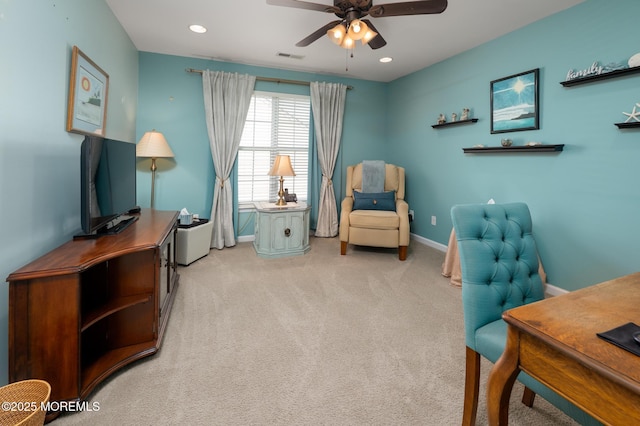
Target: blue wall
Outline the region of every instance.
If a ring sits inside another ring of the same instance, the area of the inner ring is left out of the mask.
[[[638,78],[632,76],[569,88],[560,85],[570,68],[588,68],[595,60],[605,63],[625,61],[640,50],[635,39],[635,17],[640,8],[637,0],[587,0],[586,2],[442,62],[388,84],[140,52],[140,105],[138,113],[137,138],[152,127],[164,132],[176,155],[175,160],[162,160],[156,190],[157,208],[174,209],[185,207],[205,217],[209,215],[212,197],[213,168],[204,121],[200,75],[184,72],[187,67],[249,73],[260,76],[310,81],[314,80],[343,82],[355,88],[348,93],[341,155],[336,166],[334,185],[339,202],[343,198],[345,166],[366,159],[380,158],[407,168],[407,199],[417,215],[411,233],[437,243],[447,244],[451,227],[450,208],[457,203],[485,202],[492,198],[499,202],[526,201],[532,210],[540,253],[551,284],[572,290],[637,270],[635,263],[640,251],[636,242],[640,234],[632,216],[640,209],[637,163],[640,146],[640,131],[617,129],[613,123],[624,121],[623,111],[628,112],[640,98]],[[539,67],[540,71],[540,130],[490,135],[489,83],[493,80]],[[463,155],[462,148],[478,144],[499,145],[501,137],[511,137],[517,146],[529,141],[566,145],[560,154],[492,155]],[[460,112],[463,107],[469,107],[478,124],[432,129],[439,113]],[[139,163],[139,202],[148,206],[150,182],[149,161]],[[308,93],[307,88],[258,82],[256,89]],[[250,235],[254,229],[249,215],[236,217],[242,235]],[[431,226],[431,216],[437,216],[437,226]]]
[[[60,0],[53,2],[24,0],[0,2],[0,39],[13,41],[0,43],[0,219],[3,224],[0,271],[3,277],[66,241],[79,231],[79,147],[83,136],[65,132],[67,92],[72,45],[77,45],[110,75],[107,136],[134,142],[152,127],[164,132],[176,155],[175,161],[159,161],[157,208],[176,209],[184,207],[206,216],[211,208],[213,171],[205,129],[200,76],[183,71],[187,67],[247,72],[266,77],[342,82],[355,87],[348,95],[342,151],[333,181],[338,199],[342,199],[344,166],[366,159],[381,158],[407,167],[407,197],[417,216],[411,231],[417,235],[446,245],[451,226],[448,209],[456,203],[523,200],[530,205],[542,257],[551,283],[570,290],[637,270],[639,228],[634,215],[640,211],[639,169],[640,131],[619,131],[612,123],[624,121],[624,116],[640,98],[638,75],[570,88],[560,86],[570,68],[583,68],[598,60],[604,63],[621,61],[638,52],[636,21],[640,7],[637,0],[591,0],[501,38],[389,84],[138,52],[103,0]],[[541,68],[541,130],[509,134],[517,145],[529,140],[567,144],[561,154],[499,155],[464,155],[461,148],[478,144],[497,145],[502,136],[489,134],[489,81],[533,68]],[[0,383],[7,382],[8,285],[0,291]],[[437,130],[431,128],[438,114],[459,111],[470,106],[479,123]],[[139,162],[139,204],[149,205],[149,163]],[[258,83],[258,90],[298,91],[304,88]],[[430,215],[438,216],[437,227],[429,224]]]
[[[623,61],[640,52],[637,36],[637,18],[640,14],[640,3],[636,0],[589,0],[584,3],[428,68],[392,82],[389,87],[387,160],[407,167],[407,199],[417,215],[411,232],[446,245],[452,224],[448,212],[457,203],[483,203],[492,198],[498,202],[525,201],[531,209],[538,246],[550,283],[571,290],[636,271],[640,257],[640,226],[635,218],[640,210],[640,167],[640,130],[619,130],[613,123],[623,122],[635,103],[640,101],[639,75],[566,88],[560,85],[569,70],[587,68],[596,60],[604,64]],[[489,83],[493,80],[535,68],[540,68],[540,130],[490,135]],[[564,152],[557,154],[511,154],[477,155],[463,154],[462,148],[480,144],[498,146],[502,137],[511,137],[516,145],[537,141],[548,144],[565,144]],[[438,113],[460,112],[463,107],[469,107],[479,123],[433,129]],[[437,216],[437,227],[430,224],[431,215]]]
[[[0,220],[2,224],[0,254],[0,275],[4,280],[10,273],[70,239],[80,231],[80,145],[84,136],[65,132],[69,78],[72,46],[76,45],[110,75],[110,84],[106,132],[107,136],[133,142],[135,137],[135,117],[137,106],[138,55],[136,49],[103,0],[59,0],[51,3],[38,0],[0,1],[0,139]],[[8,285],[0,286],[0,383],[7,383],[8,337]]]
[[[334,180],[334,190],[340,200],[344,191],[344,177],[346,165],[361,162],[363,154],[369,159],[381,159],[385,153],[386,115],[386,84],[361,80],[243,65],[231,63],[141,52],[139,56],[140,71],[137,134],[138,139],[148,130],[155,129],[163,132],[175,155],[175,159],[159,159],[155,190],[156,209],[186,209],[203,217],[210,217],[213,192],[214,170],[206,127],[202,89],[201,74],[185,72],[187,68],[246,73],[262,77],[307,81],[322,81],[343,83],[353,87],[347,94],[342,146],[335,169]],[[138,160],[138,202],[143,206],[150,206],[150,160]],[[305,86],[256,81],[256,90],[309,95],[309,87]],[[240,235],[254,235],[250,213],[236,217],[236,226]]]

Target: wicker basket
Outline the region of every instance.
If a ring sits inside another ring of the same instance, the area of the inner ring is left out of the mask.
[[[47,411],[42,410],[42,403],[47,403],[49,399],[51,391],[51,387],[46,381],[34,379],[29,379],[13,383],[0,387],[0,403],[2,406],[0,409],[0,425],[18,425],[22,426],[43,425]]]

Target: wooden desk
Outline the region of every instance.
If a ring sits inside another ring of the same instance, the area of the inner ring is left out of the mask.
[[[640,424],[640,357],[620,348],[597,337],[596,333],[606,331],[629,322],[640,324],[640,272],[566,294],[506,311],[502,316],[509,326],[505,351],[491,371],[488,384],[488,415],[490,425],[506,425],[508,421],[508,403],[513,384],[520,370],[524,371],[604,423],[615,425]]]

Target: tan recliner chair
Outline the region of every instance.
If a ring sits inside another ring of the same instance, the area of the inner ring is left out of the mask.
[[[339,234],[341,245],[341,256],[346,254],[348,244],[388,248],[398,248],[399,258],[402,262],[406,259],[410,236],[410,232],[408,212],[408,203],[404,201],[405,191],[405,169],[391,164],[385,164],[385,175],[384,191],[396,191],[396,211],[376,210],[353,210],[354,200],[352,191],[360,191],[362,187],[362,163],[347,167],[347,175],[346,198],[342,201]]]

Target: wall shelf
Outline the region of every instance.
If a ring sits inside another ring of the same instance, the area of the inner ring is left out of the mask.
[[[552,145],[521,146],[514,146],[504,147],[500,146],[486,147],[477,147],[463,148],[464,153],[482,154],[489,153],[515,153],[548,152],[558,152],[563,151],[564,144],[556,144]]]
[[[621,123],[614,123],[619,129],[638,128],[640,128],[640,122],[625,122]]]
[[[479,120],[476,118],[471,118],[473,119],[461,120],[452,122],[448,122],[441,124],[437,124],[431,126],[434,128],[438,128],[463,124],[470,124],[475,123]]]
[[[613,71],[597,75],[588,76],[560,82],[560,84],[566,87],[583,84],[589,83],[602,80],[615,78],[631,74],[640,73],[640,66],[638,67],[634,67],[623,69]]]

